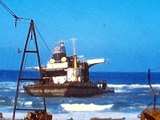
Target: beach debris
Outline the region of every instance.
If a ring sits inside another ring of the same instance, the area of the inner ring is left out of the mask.
[[[121,118],[104,118],[94,117],[89,120],[125,120],[125,117]]]
[[[160,109],[153,109],[155,110],[151,109],[145,109],[141,114],[139,117],[140,117],[140,120],[160,120]]]
[[[0,120],[3,120],[3,113],[0,112]]]
[[[4,119],[3,114],[4,113],[0,112],[0,120],[13,120],[10,118],[5,118]]]
[[[40,111],[42,110],[38,111],[28,112],[26,118],[25,116],[24,120],[52,120],[52,115],[51,114],[44,111]]]

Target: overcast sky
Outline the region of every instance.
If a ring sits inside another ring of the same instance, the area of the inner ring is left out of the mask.
[[[45,0],[2,0],[16,15],[21,17],[32,18],[35,22],[36,25],[46,42],[46,43],[52,52],[52,47],[56,45],[59,40],[64,40],[66,45],[67,52],[70,56],[72,53],[72,44],[70,39],[74,37],[77,38],[76,47],[78,55],[84,55],[84,59],[100,58],[111,59],[109,64],[106,63],[95,66],[90,70],[95,71],[102,71],[125,72],[139,72],[147,71],[148,68],[160,67],[160,0]],[[22,53],[17,54],[17,48],[23,49],[27,34],[29,25],[29,21],[19,20],[16,28],[14,27],[15,21],[13,17],[0,5],[0,69],[19,69]],[[45,65],[51,56],[50,54],[37,33],[39,43],[39,47],[42,61],[42,64]]]

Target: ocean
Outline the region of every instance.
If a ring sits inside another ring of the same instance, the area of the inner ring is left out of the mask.
[[[147,72],[94,72],[90,72],[90,77],[92,81],[106,80],[109,87],[114,87],[116,93],[111,93],[99,95],[93,97],[79,98],[69,97],[67,98],[63,97],[57,98],[59,97],[52,97],[46,98],[47,107],[47,111],[53,115],[53,120],[66,120],[72,118],[75,120],[88,120],[93,117],[108,118],[121,118],[125,117],[125,120],[139,120],[138,115],[147,107],[152,106],[153,100],[153,96],[147,82]],[[18,77],[19,72],[10,70],[0,70],[0,112],[3,112],[3,117],[12,117],[14,101],[15,97],[17,83]],[[20,87],[20,92],[18,104],[20,107],[27,108],[38,108],[42,106],[42,99],[38,97],[30,97],[24,92],[22,87]],[[160,92],[160,72],[151,72],[151,81],[154,87],[159,94]],[[20,118],[22,118],[26,115],[22,112],[17,110],[16,115]],[[27,75],[31,75],[31,74],[36,76],[36,72],[26,72]],[[158,95],[157,100],[157,105],[160,105],[160,98]],[[21,84],[26,84],[25,82]]]

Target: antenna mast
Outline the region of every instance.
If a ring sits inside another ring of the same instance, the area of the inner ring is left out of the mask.
[[[78,81],[78,77],[77,64],[77,56],[76,52],[75,41],[77,39],[73,38],[70,40],[72,40],[73,46],[73,61],[74,69],[74,73],[76,81]]]

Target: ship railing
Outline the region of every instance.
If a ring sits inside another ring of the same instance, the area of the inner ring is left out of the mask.
[[[107,89],[108,87],[107,88],[107,84],[106,80],[101,80],[103,81],[99,81],[91,82],[99,88],[103,89]]]

